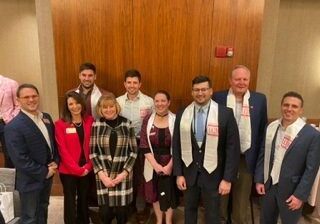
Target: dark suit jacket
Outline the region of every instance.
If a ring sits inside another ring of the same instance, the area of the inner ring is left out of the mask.
[[[16,168],[17,172],[16,187],[19,192],[27,192],[41,189],[46,178],[48,171],[47,165],[54,160],[58,164],[59,160],[54,137],[54,126],[51,118],[49,114],[43,112],[43,118],[48,120],[50,124],[43,122],[47,128],[51,143],[52,155],[51,153],[48,144],[40,130],[32,120],[24,113],[20,112],[13,120],[6,125],[5,130],[5,136],[8,153]]]
[[[293,194],[296,197],[303,201],[307,201],[312,186],[320,164],[320,133],[311,126],[307,124],[300,131],[287,150],[283,160],[280,173],[278,187],[279,185],[279,194],[281,198],[286,199]],[[264,143],[258,159],[256,172],[254,178],[256,183],[264,183],[264,150],[265,148]],[[272,148],[270,160],[269,177],[265,186],[267,191],[271,185],[271,179],[270,175],[274,158],[276,134],[272,143]]]
[[[264,132],[266,127],[268,123],[267,110],[267,103],[265,95],[260,93],[250,91],[250,96],[249,101],[250,109],[251,131],[251,145],[250,149],[245,152],[245,156],[248,168],[253,175],[256,167],[256,163],[264,136]],[[222,105],[226,106],[227,100],[228,90],[224,90],[226,91],[217,92],[213,94],[213,100]]]
[[[195,161],[195,157],[199,148],[192,131],[191,130],[193,162],[187,168],[181,158],[180,123],[184,109],[177,114],[175,123],[173,139],[173,174],[176,176],[184,176],[186,180],[187,186],[191,186],[195,184],[196,179],[199,171],[201,173],[203,178],[207,184],[215,189],[217,189],[221,180],[232,181],[236,178],[238,167],[240,154],[239,135],[237,125],[232,110],[223,106],[219,105],[218,110],[219,135],[218,146],[218,162],[216,170],[210,174],[202,167],[200,170]],[[206,151],[211,149],[205,148]],[[204,153],[202,153],[203,158]]]

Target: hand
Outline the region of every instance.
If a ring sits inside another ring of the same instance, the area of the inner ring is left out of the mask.
[[[85,169],[81,176],[86,176],[89,172],[87,169]]]
[[[219,194],[224,195],[226,195],[230,193],[231,187],[231,182],[230,182],[223,180],[222,180],[219,185]]]
[[[47,179],[51,178],[56,172],[56,168],[50,167],[48,167],[48,172],[46,178]]]
[[[51,178],[56,172],[58,167],[58,165],[54,162],[52,162],[47,165],[48,167],[48,172],[46,178],[47,179]]]
[[[160,164],[156,163],[153,165],[153,167],[154,169],[157,174],[164,173],[165,173],[163,168]]]
[[[286,201],[287,204],[290,210],[296,210],[300,209],[303,204],[303,202],[299,199],[293,195],[291,195]]]
[[[112,179],[108,177],[107,173],[103,171],[100,171],[98,174],[99,178],[106,187],[114,187],[115,185],[112,180]]]
[[[169,164],[163,167],[163,173],[166,175],[170,176],[172,172],[172,163],[170,164],[169,162]]]
[[[114,185],[116,185],[120,183],[127,177],[128,173],[128,172],[124,170],[125,171],[123,171],[119,174],[117,175],[115,179],[112,180]]]
[[[56,162],[52,161],[54,162],[49,163],[48,166],[49,167],[51,167],[57,169],[58,168],[58,164],[57,166]]]
[[[265,188],[264,184],[258,183],[256,183],[256,187],[255,185],[257,193],[260,195],[265,195]]]
[[[176,182],[178,189],[182,190],[186,190],[187,188],[186,181],[184,177],[185,176],[178,176],[176,180]]]

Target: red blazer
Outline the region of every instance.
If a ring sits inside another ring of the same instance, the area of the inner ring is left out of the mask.
[[[55,136],[58,147],[58,149],[60,156],[59,173],[81,176],[84,172],[86,168],[90,172],[92,169],[92,164],[89,158],[90,151],[89,144],[90,140],[91,128],[93,122],[93,118],[91,116],[87,116],[83,119],[84,137],[84,141],[83,146],[85,157],[87,162],[82,168],[78,165],[80,160],[81,152],[80,140],[73,124],[65,121],[61,119],[55,122]]]

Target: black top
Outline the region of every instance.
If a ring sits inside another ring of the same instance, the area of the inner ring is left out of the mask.
[[[118,117],[113,120],[108,120],[103,118],[107,125],[111,127],[110,139],[109,140],[109,146],[112,159],[113,159],[117,144],[117,131],[116,133],[115,128],[121,124],[124,120],[124,118],[120,116],[116,116]]]
[[[84,141],[84,135],[83,124],[82,122],[80,123],[74,123],[74,125],[75,127],[80,141],[81,151],[79,162],[79,166],[84,166],[86,164],[86,160],[83,147]]]

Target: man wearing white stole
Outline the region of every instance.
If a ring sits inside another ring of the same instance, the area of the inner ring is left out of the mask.
[[[206,224],[220,224],[219,210],[220,202],[220,195],[225,195],[229,193],[231,188],[231,184],[235,179],[237,173],[240,154],[240,145],[238,128],[233,114],[232,109],[219,105],[211,99],[212,95],[212,87],[210,79],[201,75],[194,78],[192,82],[192,90],[193,102],[183,110],[178,113],[176,118],[173,139],[173,173],[177,178],[177,187],[184,192],[185,220],[185,224],[193,224],[197,223],[198,207],[201,198],[205,209],[205,220]]]
[[[248,209],[250,205],[250,197],[252,188],[253,178],[259,153],[264,137],[265,129],[268,123],[267,112],[267,101],[264,94],[249,90],[250,78],[250,71],[245,65],[236,65],[229,76],[230,89],[213,93],[213,100],[222,105],[232,108],[238,125],[240,140],[240,147],[241,151],[239,167],[237,178],[232,187],[230,195],[231,198],[227,195],[221,198],[221,203],[220,208],[222,223],[228,223],[228,221],[235,224],[247,224],[251,223],[248,217]]]
[[[259,194],[263,195],[261,213],[261,224],[276,224],[278,219],[279,213],[282,224],[295,224],[299,222],[303,203],[307,201],[312,186],[319,167],[320,157],[320,133],[311,126],[307,124],[300,117],[303,111],[303,99],[301,95],[295,92],[288,92],[283,97],[281,101],[281,109],[282,117],[268,125],[266,132],[265,143],[261,149],[254,178],[256,185],[256,189]]]

